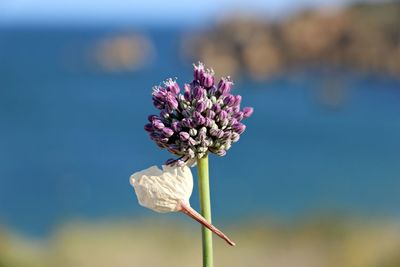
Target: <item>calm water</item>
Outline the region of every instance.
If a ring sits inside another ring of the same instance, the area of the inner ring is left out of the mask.
[[[109,36],[111,32],[96,30],[2,30],[0,32],[0,224],[28,233],[43,234],[68,218],[96,218],[152,216],[151,212],[139,207],[127,181],[131,173],[154,164],[161,164],[169,157],[168,153],[159,151],[142,129],[148,114],[154,112],[150,100],[151,86],[168,77],[178,76],[181,82],[191,79],[190,62],[179,61],[179,31],[153,30],[147,32],[155,43],[157,54],[156,61],[140,71],[131,73],[104,73],[93,68],[84,59],[92,44],[104,37]],[[300,72],[292,72],[264,83],[237,82],[236,91],[243,95],[244,104],[255,106],[254,116],[246,122],[248,127],[241,141],[234,146],[225,158],[211,157],[212,194],[214,211],[218,219],[252,216],[258,211],[264,216],[292,217],[317,212],[330,212],[334,211],[371,216],[400,216],[400,81],[376,76]],[[324,105],[319,100],[332,92],[339,92],[340,105],[333,107]],[[197,190],[191,200],[197,209]]]

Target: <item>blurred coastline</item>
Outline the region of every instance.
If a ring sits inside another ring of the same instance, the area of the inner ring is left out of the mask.
[[[400,77],[400,2],[375,2],[352,5],[340,8],[326,8],[305,10],[278,21],[269,21],[262,16],[240,15],[227,17],[219,22],[212,28],[204,31],[191,34],[184,40],[183,49],[186,56],[193,59],[199,59],[214,67],[218,73],[222,72],[234,74],[245,73],[252,79],[264,80],[294,68],[341,69],[376,73],[389,74],[395,77]]]

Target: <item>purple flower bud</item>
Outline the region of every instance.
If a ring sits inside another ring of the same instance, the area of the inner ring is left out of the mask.
[[[203,77],[202,76],[200,81],[205,88],[211,88],[214,84],[214,74],[213,70],[206,70],[208,71],[204,72]]]
[[[227,139],[224,144],[225,148],[225,150],[229,150],[231,148],[232,142],[230,139]]]
[[[210,96],[215,96],[218,91],[218,89],[214,86],[212,87],[208,90],[209,97]]]
[[[161,130],[165,127],[163,123],[159,120],[158,119],[154,119],[152,122],[153,127],[156,129]]]
[[[190,128],[194,128],[195,126],[194,118],[187,118],[186,121],[187,127]]]
[[[241,102],[242,98],[240,95],[236,95],[235,97],[234,106],[239,106]]]
[[[195,80],[193,80],[190,84],[191,88],[198,87],[196,86],[201,86],[199,81]]]
[[[176,98],[170,93],[168,93],[165,100],[166,100],[166,104],[168,109],[170,110],[168,111],[172,111],[178,108],[178,102]]]
[[[224,131],[223,131],[219,129],[217,129],[217,133],[216,137],[218,138],[222,138],[224,135]]]
[[[205,125],[206,123],[206,118],[202,116],[198,122],[198,125]]]
[[[231,136],[232,143],[233,142],[237,142],[240,138],[240,134],[236,133],[237,132],[233,132]]]
[[[193,99],[194,99],[198,100],[203,99],[203,98],[205,94],[205,89],[199,86],[195,86],[197,87],[194,87],[193,92]]]
[[[241,134],[243,133],[246,127],[244,124],[241,123],[237,123],[233,125],[232,128],[236,133]]]
[[[221,121],[220,120],[219,124],[221,128],[226,128],[224,127],[228,126],[229,120],[227,119],[225,119]]]
[[[207,117],[206,116],[204,125],[208,127],[211,127],[213,123],[213,120]]]
[[[204,134],[204,136],[207,132],[207,128],[206,127],[202,127],[199,131],[200,134]]]
[[[153,99],[153,104],[155,108],[159,109],[163,109],[164,108],[164,104],[158,101]]]
[[[193,113],[193,118],[196,122],[202,115],[199,113],[201,112],[195,111]]]
[[[226,77],[228,78],[222,78],[219,83],[218,85],[218,89],[221,94],[221,95],[225,95],[229,93],[232,87],[233,83],[230,79],[230,77]]]
[[[165,137],[169,137],[173,135],[174,133],[175,132],[171,129],[167,127],[166,127],[162,129],[163,133],[164,133]]]
[[[179,103],[183,102],[182,103],[182,105],[184,101],[185,103],[185,99],[183,95],[179,93],[179,94],[176,95],[176,97]]]
[[[195,111],[194,113],[193,111],[193,116],[194,122],[198,125],[204,125],[205,123],[205,119],[199,112]]]
[[[169,79],[168,80],[164,82],[166,89],[173,93],[173,94],[177,95],[180,91],[180,90],[179,86],[175,80]]]
[[[220,150],[216,151],[216,154],[219,156],[225,156],[226,155],[226,151],[224,150]]]
[[[189,133],[185,132],[181,132],[179,133],[180,139],[180,140],[185,141],[187,141],[190,137]]]
[[[189,118],[185,118],[183,119],[182,119],[180,124],[181,124],[182,127],[185,127],[190,128],[191,126],[189,120],[192,120]]]
[[[207,136],[206,137],[206,133],[202,132],[199,132],[198,136],[198,140],[201,142],[204,142]]]
[[[190,93],[191,92],[191,88],[190,84],[185,83],[184,86],[184,93]]]
[[[159,139],[161,143],[167,144],[169,139],[166,137],[161,138]]]
[[[191,137],[189,137],[188,142],[191,146],[192,146],[196,145],[196,141]]]
[[[228,125],[233,125],[237,123],[239,121],[237,119],[230,117],[228,120]]]
[[[208,150],[208,146],[209,147],[211,143],[210,139],[205,139],[207,140],[203,140],[201,143],[201,146],[205,148],[207,148],[207,150],[203,151],[206,152]]]
[[[221,110],[221,106],[218,104],[213,104],[212,109],[211,107],[212,111],[213,111],[218,114]]]
[[[242,120],[244,116],[243,112],[239,112],[241,111],[238,112],[234,114],[234,118],[239,121],[241,121]]]
[[[217,136],[218,134],[218,130],[220,129],[211,128],[209,131],[211,136]]]
[[[191,117],[192,114],[191,113],[189,110],[183,110],[182,113],[183,117],[187,118]]]
[[[153,88],[152,96],[153,100],[156,100],[160,102],[163,102],[165,97],[167,93],[167,90],[164,88],[160,86],[157,86]]]
[[[194,158],[195,157],[195,153],[190,147],[187,151],[188,154],[190,158]]]
[[[148,121],[151,122],[155,119],[159,118],[155,115],[149,115],[148,117]]]
[[[249,117],[253,114],[254,110],[252,107],[246,107],[244,108],[243,109],[243,116],[244,118],[248,118]]]
[[[201,100],[197,102],[196,105],[196,111],[201,113],[202,112],[206,109],[206,105],[204,101]]]
[[[227,118],[228,117],[228,113],[224,110],[220,110],[222,111],[217,115],[217,118],[221,121]]]
[[[233,108],[231,107],[225,107],[224,110],[229,114],[231,114],[233,112]]]
[[[205,72],[203,63],[199,62],[197,66],[196,65],[192,65],[194,66],[194,79],[200,81],[204,74],[204,72]]]
[[[214,119],[215,115],[215,112],[209,109],[206,111],[206,117],[212,119]]]
[[[162,103],[164,101],[165,95],[161,93],[160,92],[160,91],[155,92],[154,90],[152,97],[153,101],[156,102]]]
[[[181,123],[177,121],[175,121],[171,123],[171,127],[173,131],[178,132],[180,131],[182,127],[181,128]]]
[[[230,131],[226,131],[225,133],[224,131],[223,138],[225,139],[229,139],[231,136],[232,132]]]
[[[149,132],[150,133],[154,131],[153,125],[150,123],[146,124],[144,127],[145,131]]]
[[[232,112],[235,113],[239,112],[240,110],[240,105],[238,105],[233,107],[232,108]]]
[[[233,105],[235,102],[235,97],[232,95],[227,95],[224,99],[224,104],[228,106],[233,106]]]
[[[209,132],[211,133],[209,134],[218,138],[222,138],[224,134],[224,131],[219,129],[210,129]]]
[[[184,87],[184,96],[185,100],[190,101],[192,100],[191,89],[190,85],[189,84],[185,84]]]
[[[160,117],[165,118],[166,119],[170,117],[170,115],[166,110],[162,110],[160,113]]]

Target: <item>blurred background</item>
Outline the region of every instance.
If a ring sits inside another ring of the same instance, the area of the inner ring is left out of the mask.
[[[217,77],[231,75],[235,82],[234,93],[243,95],[243,105],[255,107],[255,114],[246,121],[247,131],[223,159],[212,155],[210,165],[214,223],[235,240],[238,246],[233,249],[215,237],[215,266],[326,267],[400,267],[400,3],[394,1],[306,0],[256,1],[234,0],[175,1],[77,0],[0,0],[0,267],[56,266],[61,267],[119,266],[201,266],[200,226],[179,214],[160,215],[139,206],[128,180],[131,173],[165,161],[169,156],[168,152],[160,151],[143,130],[147,115],[155,112],[151,99],[151,87],[170,77],[177,77],[180,84],[192,80],[192,63],[200,60],[216,71]],[[196,186],[190,202],[198,210],[198,192]]]

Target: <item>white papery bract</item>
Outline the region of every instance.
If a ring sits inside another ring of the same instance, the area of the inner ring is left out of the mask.
[[[140,205],[160,213],[173,212],[181,211],[181,203],[189,205],[189,201],[193,188],[193,177],[190,168],[186,166],[171,166],[163,165],[161,170],[156,165],[139,172],[134,173],[130,178],[130,182],[134,189]]]
[[[134,189],[140,205],[160,213],[175,212],[181,212],[192,218],[209,229],[228,243],[233,246],[236,244],[231,240],[222,232],[205,219],[203,216],[198,213],[190,206],[189,199],[191,195],[193,187],[193,177],[190,169],[187,165],[182,166],[172,165],[163,165],[161,170],[156,165],[139,172],[134,173],[130,178],[130,182]]]

